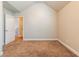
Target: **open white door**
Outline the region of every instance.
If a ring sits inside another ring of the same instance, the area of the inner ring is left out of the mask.
[[[14,39],[15,41],[15,20],[16,20],[14,16],[7,13],[5,15],[5,44],[6,44],[13,41]]]

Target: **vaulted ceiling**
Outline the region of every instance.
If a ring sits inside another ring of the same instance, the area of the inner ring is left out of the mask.
[[[20,12],[23,11],[25,9],[29,8],[30,6],[32,6],[33,4],[36,4],[36,3],[44,3],[47,4],[50,7],[57,11],[61,10],[65,5],[69,3],[70,1],[8,1],[6,3],[4,3],[5,4],[5,7],[8,7],[8,8],[13,10],[12,8],[16,8],[14,10],[19,11]],[[10,5],[12,5],[10,6]],[[11,8],[11,7],[13,7]]]

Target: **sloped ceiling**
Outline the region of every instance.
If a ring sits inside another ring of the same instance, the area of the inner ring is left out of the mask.
[[[61,10],[64,6],[68,4],[70,1],[48,1],[45,3],[49,5],[49,6],[57,11]]]
[[[25,9],[26,9],[36,3],[44,3],[48,5],[50,7],[57,11],[61,10],[65,5],[69,3],[69,1],[7,1],[7,3],[11,5],[15,8],[20,12],[24,10]],[[9,6],[9,8],[10,8],[10,7]]]

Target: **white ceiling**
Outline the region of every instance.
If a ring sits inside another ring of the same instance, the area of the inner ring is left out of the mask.
[[[8,3],[15,7],[18,11],[22,11],[27,8],[33,5],[34,4],[40,2],[38,3],[45,3],[46,4],[57,11],[58,11],[64,7],[68,2],[69,4],[69,1],[37,1],[39,2],[34,1],[7,1]]]

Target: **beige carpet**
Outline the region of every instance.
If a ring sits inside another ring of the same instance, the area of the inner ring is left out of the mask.
[[[9,57],[13,56],[15,56],[24,57],[22,56],[29,57],[72,57],[77,56],[71,52],[61,44],[57,41],[51,41],[53,40],[49,41],[24,41],[16,42],[12,42],[8,44],[4,47],[4,55],[2,56],[11,56]]]

